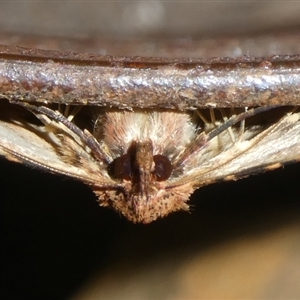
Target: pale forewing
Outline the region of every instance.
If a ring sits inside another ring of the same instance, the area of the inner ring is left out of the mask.
[[[300,160],[300,113],[293,113],[285,116],[279,121],[249,140],[237,142],[225,151],[223,151],[207,160],[201,159],[201,155],[205,157],[206,147],[189,163],[195,167],[189,168],[189,172],[187,173],[178,180],[172,180],[169,184],[169,186],[184,184],[190,182],[196,187],[200,187],[214,182],[226,180],[236,180],[240,178],[246,177],[252,174],[274,169],[279,167],[289,162],[295,162]]]
[[[112,185],[113,183],[103,170],[102,165],[91,160],[91,156],[71,138],[65,134],[62,139],[52,132],[43,126],[37,126],[30,124],[25,124],[19,121],[11,122],[0,120],[0,154],[11,160],[41,168],[52,172],[61,174],[81,180],[90,185],[98,185],[103,186],[108,185]],[[74,161],[71,163],[72,157],[67,158],[67,152],[73,151]],[[77,153],[81,160],[75,161]]]

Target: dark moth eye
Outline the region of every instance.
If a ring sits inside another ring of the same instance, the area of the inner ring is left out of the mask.
[[[162,155],[156,155],[152,157],[155,164],[154,174],[155,174],[157,182],[158,181],[162,181],[167,180],[170,176],[172,172],[172,166],[169,160],[166,156]]]
[[[108,170],[109,175],[113,177],[121,179],[130,180],[131,178],[132,171],[131,166],[131,158],[128,154],[124,154],[116,159],[109,165]]]

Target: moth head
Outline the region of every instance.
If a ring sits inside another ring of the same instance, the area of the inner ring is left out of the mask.
[[[94,135],[98,141],[102,141],[108,154],[111,159],[107,166],[107,176],[114,182],[111,189],[103,188],[94,188],[101,206],[108,206],[113,208],[128,219],[136,223],[149,223],[172,212],[179,210],[188,210],[187,200],[194,189],[191,184],[185,183],[179,185],[177,179],[181,177],[183,173],[176,167],[175,161],[196,136],[195,124],[191,122],[190,115],[186,113],[162,111],[143,111],[134,112],[116,111],[107,112],[96,120],[94,131]]]
[[[139,141],[134,141],[126,153],[113,160],[108,167],[108,174],[117,181],[121,183],[118,189],[108,190],[97,190],[95,191],[98,196],[102,206],[111,206],[116,210],[122,213],[126,218],[135,223],[149,223],[172,212],[179,210],[188,210],[188,206],[186,202],[193,191],[192,187],[188,185],[177,187],[172,187],[168,185],[169,180],[173,172],[173,165],[169,158],[165,155],[153,153],[153,144],[151,139]]]

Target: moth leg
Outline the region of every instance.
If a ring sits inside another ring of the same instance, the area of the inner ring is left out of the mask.
[[[199,110],[196,111],[198,116],[202,120],[204,124],[204,128],[203,128],[205,132],[206,133],[211,131],[219,126],[220,121],[217,121],[217,119],[215,113],[215,109],[210,107],[208,110],[209,112],[209,120],[207,119],[203,113]],[[219,136],[217,141],[218,145],[218,148],[220,149],[225,145],[222,145],[222,140]]]
[[[198,109],[197,108],[196,112],[199,117],[203,122],[206,127],[209,123],[209,122],[202,112]]]
[[[238,135],[238,141],[241,141],[245,131],[245,119],[240,122],[240,127]],[[245,112],[249,111],[248,110],[248,107],[245,107]]]
[[[215,128],[216,126],[217,128],[215,113],[214,109],[210,107],[209,110],[210,114],[211,122]]]
[[[224,131],[236,124],[250,117],[257,115],[257,114],[271,110],[280,106],[276,105],[278,106],[265,106],[251,109],[232,117],[226,122],[221,125],[217,128],[208,133],[208,141],[217,136]]]
[[[71,106],[67,104],[61,105],[63,104],[58,104],[58,111],[65,117],[70,121],[72,121],[74,118],[79,112],[82,108],[84,106],[80,105],[76,105],[71,111]]]
[[[234,133],[231,127],[229,127],[228,126],[227,131],[230,137],[232,143],[233,145],[236,141],[234,134]],[[222,116],[223,122],[224,123],[226,123],[228,120],[228,118],[224,109],[221,108],[220,111]]]
[[[279,107],[280,106],[266,106],[264,107],[253,108],[242,113],[238,115],[232,117],[227,121],[211,131],[207,133],[202,132],[198,136],[193,143],[190,144],[181,154],[174,164],[174,168],[179,168],[187,161],[195,155],[208,144],[208,142],[217,137],[223,132],[234,125],[250,117],[269,110]]]

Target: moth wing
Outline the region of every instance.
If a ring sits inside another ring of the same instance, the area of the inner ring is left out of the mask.
[[[206,161],[198,159],[198,164],[196,168],[191,168],[190,172],[180,180],[179,185],[188,182],[193,183],[195,187],[200,187],[214,182],[226,180],[234,180],[267,170],[271,170],[279,167],[286,163],[291,162],[300,161],[300,113],[294,113],[286,116],[277,123],[266,129],[252,139],[244,141],[237,142],[227,150],[222,152]]]
[[[8,159],[16,162],[23,163],[44,169],[53,172],[79,179],[88,184],[96,186],[111,185],[115,183],[107,176],[104,168],[101,164],[91,160],[91,156],[81,148],[71,139],[64,135],[63,139],[58,138],[55,134],[50,132],[45,128],[18,122],[9,122],[0,120],[0,155],[4,156]],[[74,157],[73,163],[70,163],[71,158],[67,155],[74,150],[73,155],[77,156],[77,162]],[[67,150],[66,145],[75,148]]]

